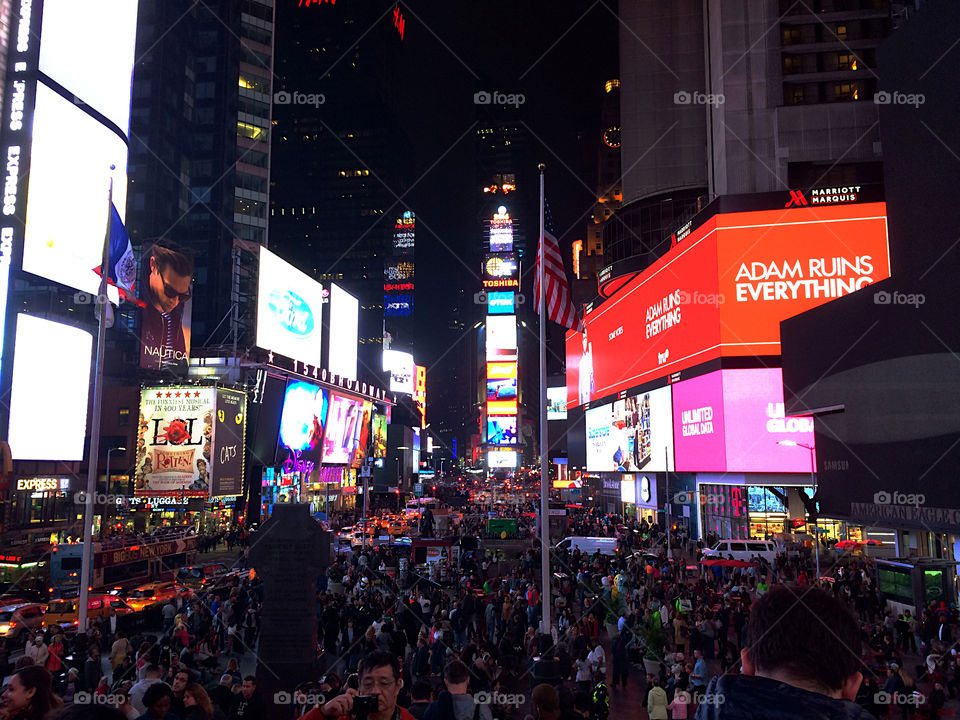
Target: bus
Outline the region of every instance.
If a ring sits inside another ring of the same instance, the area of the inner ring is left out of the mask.
[[[95,590],[127,589],[153,581],[174,579],[179,568],[193,564],[196,558],[196,535],[177,533],[162,537],[126,538],[119,540],[94,541],[92,576],[87,585]],[[65,543],[56,545],[50,553],[50,592],[55,598],[78,592],[82,563],[83,543]]]

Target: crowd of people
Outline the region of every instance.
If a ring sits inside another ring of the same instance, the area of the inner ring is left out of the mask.
[[[674,532],[669,557],[664,532],[654,524],[591,512],[571,518],[571,534],[618,538],[615,554],[552,550],[551,633],[539,633],[543,595],[538,550],[532,540],[520,551],[503,552],[466,542],[441,583],[419,575],[409,566],[409,548],[383,544],[340,553],[318,582],[315,678],[327,702],[299,707],[309,720],[334,717],[409,718],[604,718],[611,702],[624,702],[653,720],[694,717],[709,720],[745,717],[751,702],[764,709],[763,717],[864,718],[889,714],[937,716],[950,698],[960,695],[960,659],[954,646],[958,622],[957,608],[939,603],[900,615],[884,609],[872,561],[865,556],[832,557],[818,579],[810,550],[779,554],[772,564],[759,557],[749,567],[706,567],[698,563],[704,545]],[[125,717],[172,720],[252,719],[281,716],[258,691],[255,676],[240,677],[238,659],[256,647],[260,598],[258,583],[246,576],[222,593],[201,595],[179,608],[173,602],[163,608],[163,635],[126,637],[103,618],[86,635],[37,637],[10,673],[0,719],[38,720],[60,703],[88,697],[112,698]],[[362,697],[378,695],[377,707],[363,706]]]

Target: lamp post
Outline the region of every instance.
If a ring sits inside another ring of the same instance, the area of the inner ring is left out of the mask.
[[[811,473],[811,483],[814,499],[817,493],[815,473],[815,465],[814,446],[804,443],[797,442],[792,440],[777,441],[777,445],[800,447],[807,449],[810,455]],[[816,573],[817,581],[819,581],[820,573],[819,544],[818,524],[819,514],[818,509],[815,515],[814,539],[815,545]]]
[[[104,522],[107,518],[107,512],[110,504],[111,484],[110,461],[110,457],[112,453],[117,451],[126,452],[125,446],[107,449],[106,476],[106,488],[107,502],[104,503],[103,518]],[[101,527],[101,536],[103,531],[103,521]]]

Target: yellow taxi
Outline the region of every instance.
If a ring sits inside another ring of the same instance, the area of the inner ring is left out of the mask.
[[[42,623],[45,628],[57,625],[67,628],[76,628],[79,623],[79,598],[65,598],[50,601],[44,614]],[[87,605],[87,615],[91,620],[110,615],[111,607],[119,616],[134,612],[133,608],[122,599],[112,595],[101,593],[92,593],[88,596]]]
[[[168,601],[181,597],[187,598],[192,594],[191,590],[172,581],[160,581],[142,585],[123,594],[123,598],[134,611],[141,611],[145,608],[160,604],[164,604]]]

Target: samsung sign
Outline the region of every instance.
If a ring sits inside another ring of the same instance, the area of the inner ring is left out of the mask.
[[[256,342],[258,346],[314,366],[322,364],[321,353],[321,310],[323,303],[323,288],[319,283],[264,248],[260,248]]]

